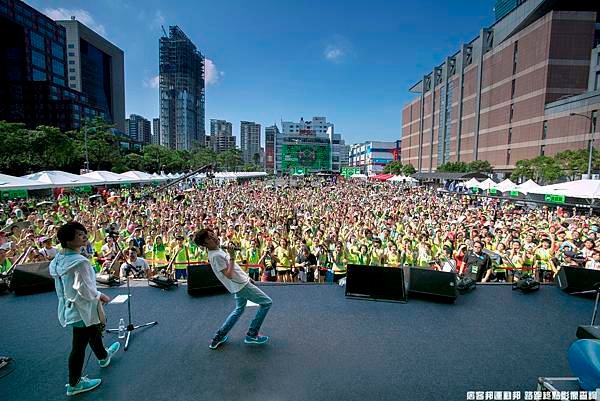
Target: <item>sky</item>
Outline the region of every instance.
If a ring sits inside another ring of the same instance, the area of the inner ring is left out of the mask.
[[[323,115],[335,125],[335,130],[349,144],[371,140],[394,141],[401,137],[401,112],[403,105],[416,97],[407,90],[422,77],[478,34],[481,27],[492,25],[494,0],[421,0],[417,1],[377,0],[359,2],[344,0],[223,0],[219,1],[193,0],[160,1],[156,0],[26,0],[28,4],[55,19],[68,19],[72,15],[122,49],[125,55],[125,79],[126,115],[139,114],[150,120],[158,116],[158,42],[162,33],[161,26],[178,25],[206,57],[206,132],[210,130],[209,119],[224,119],[233,123],[233,134],[239,138],[240,120],[255,121],[264,127],[282,121],[297,121]]]

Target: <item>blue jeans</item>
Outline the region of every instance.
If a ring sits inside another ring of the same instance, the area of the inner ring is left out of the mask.
[[[230,314],[216,334],[215,338],[220,339],[224,337],[233,327],[245,310],[247,301],[253,302],[259,305],[257,312],[248,329],[247,335],[253,337],[258,335],[261,326],[272,304],[272,299],[256,286],[250,282],[238,292],[234,294],[236,303],[236,307]]]

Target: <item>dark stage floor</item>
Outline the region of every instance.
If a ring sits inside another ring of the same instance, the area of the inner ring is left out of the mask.
[[[554,287],[544,287],[537,293],[525,295],[506,286],[481,287],[450,305],[414,299],[404,304],[345,299],[343,288],[329,285],[263,286],[275,302],[262,330],[272,338],[266,346],[251,346],[243,344],[243,336],[256,308],[250,307],[230,335],[230,341],[214,352],[206,347],[215,330],[233,307],[233,297],[229,294],[189,297],[184,286],[169,292],[147,287],[133,288],[132,304],[134,324],[158,319],[158,326],[135,332],[128,351],[118,353],[108,369],[100,369],[92,356],[86,370],[89,377],[102,377],[103,383],[96,391],[72,397],[81,400],[242,400],[246,401],[325,400],[465,400],[467,390],[534,390],[537,376],[570,376],[566,360],[566,351],[575,337],[576,325],[589,323],[593,300],[566,295]],[[53,293],[17,297],[12,294],[1,296],[0,355],[10,355],[16,360],[15,371],[0,380],[0,400],[59,400],[67,398],[64,394],[67,377],[67,354],[70,348],[70,333],[59,326],[56,316],[57,299]],[[108,306],[109,326],[114,326],[126,313],[125,304]],[[104,290],[111,296],[125,293],[125,288]],[[109,344],[117,336],[107,335],[104,344]]]

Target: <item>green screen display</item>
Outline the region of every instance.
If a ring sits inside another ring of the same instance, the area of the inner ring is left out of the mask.
[[[1,194],[1,199],[5,200],[6,199],[16,199],[23,198],[23,199],[28,197],[28,191],[24,189],[20,189],[18,190],[14,190],[2,191]]]
[[[327,145],[301,144],[282,144],[282,170],[285,171],[295,170],[299,168],[304,168],[307,172],[312,171],[318,171],[331,170],[330,151],[330,147]]]
[[[355,174],[360,174],[360,167],[342,167],[341,171],[341,175],[347,178],[348,178]]]
[[[562,204],[566,203],[565,202],[565,196],[563,195],[545,195],[545,201],[548,202]]]
[[[520,194],[520,192],[518,191],[510,191],[510,196],[513,197],[518,197]]]

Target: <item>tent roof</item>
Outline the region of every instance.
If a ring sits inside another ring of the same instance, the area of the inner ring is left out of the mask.
[[[369,178],[368,177],[368,176],[364,174],[358,173],[352,175],[348,178],[363,179]]]
[[[505,179],[505,180],[496,185],[495,187],[498,191],[505,192],[516,190],[516,184],[514,183],[509,179]]]
[[[413,182],[418,181],[413,178],[409,176],[401,175],[396,175],[388,179],[388,181],[397,182]]]
[[[115,184],[136,182],[136,180],[131,178],[124,177],[121,175],[109,171],[100,170],[94,171],[80,175],[83,177],[87,177],[103,181],[104,184]]]
[[[42,183],[24,178],[7,175],[0,173],[0,190],[30,189],[38,189],[49,188]]]
[[[483,190],[488,190],[496,187],[496,183],[492,180],[489,178],[487,178],[487,179],[480,183],[479,182],[478,188],[482,189]]]
[[[419,172],[412,175],[412,177],[418,180],[425,180],[423,181],[432,180],[455,180],[466,181],[471,178],[475,178],[484,179],[488,177],[488,176],[482,173],[476,172],[464,173],[442,172]]]
[[[368,178],[378,180],[385,181],[393,177],[393,174],[380,174],[372,176],[371,176]]]
[[[126,178],[132,178],[136,180],[130,182],[148,182],[153,180],[152,176],[149,174],[139,171],[132,170],[121,174],[119,175]]]
[[[105,184],[101,181],[90,177],[86,177],[65,172],[53,170],[55,171],[43,171],[25,176],[22,178],[33,180],[46,185],[47,188],[66,187],[74,187],[88,185],[101,185]]]
[[[525,182],[521,184],[517,185],[517,190],[518,190],[523,193],[527,194],[529,192],[534,191],[539,188],[542,187],[530,179]]]
[[[585,179],[581,180],[573,181],[538,187],[540,188],[530,190],[531,193],[546,194],[551,194],[562,195],[575,198],[594,199],[600,198],[600,180],[594,180]]]
[[[479,188],[479,186],[480,182],[476,179],[475,178],[471,178],[470,180],[465,183],[465,187],[468,188]]]

